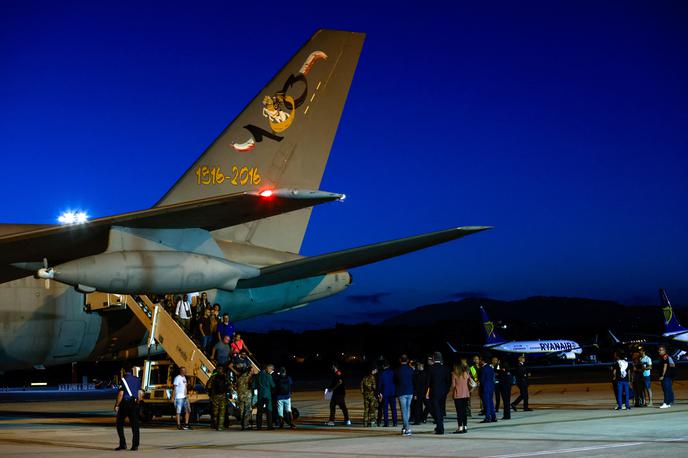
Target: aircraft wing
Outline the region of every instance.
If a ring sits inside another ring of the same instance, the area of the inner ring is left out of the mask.
[[[446,343],[452,353],[458,355],[467,356],[471,356],[483,353],[488,350],[484,345],[478,344],[471,344],[467,343],[457,344],[456,347],[448,341]]]
[[[172,229],[201,228],[211,231],[293,211],[331,201],[343,199],[344,195],[320,191],[279,189],[268,193],[246,192],[196,200],[90,220],[85,224],[38,226],[27,226],[28,230],[17,232],[14,228],[0,234],[0,283],[27,276],[26,270],[13,267],[10,263],[27,262],[39,262],[46,257],[51,263],[56,264],[103,252],[107,248],[109,229],[113,226],[140,228],[168,228]]]
[[[650,334],[635,334],[640,337],[633,338],[629,340],[620,340],[609,328],[608,333],[612,340],[614,345],[631,346],[657,346],[661,344],[660,340],[664,338],[664,337],[660,335]],[[646,337],[650,337],[657,340],[651,341],[646,339]]]
[[[625,341],[615,342],[624,345],[628,345],[641,347],[644,346],[649,346],[656,347],[662,345],[669,345],[672,347],[680,347],[684,348],[688,347],[688,342],[676,339],[680,337],[688,335],[688,330],[686,331],[680,332],[667,336],[660,334],[636,333],[634,334],[635,338]],[[653,340],[648,340],[649,338]]]
[[[311,277],[348,269],[364,265],[418,250],[489,229],[491,227],[479,226],[461,227],[364,246],[311,257],[307,257],[262,268],[260,275],[254,278],[239,281],[237,288],[249,288],[266,286],[293,280]]]

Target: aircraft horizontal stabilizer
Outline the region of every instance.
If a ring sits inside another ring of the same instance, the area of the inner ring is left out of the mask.
[[[266,286],[293,280],[311,277],[348,269],[364,265],[411,252],[480,232],[492,228],[485,226],[470,226],[456,228],[400,239],[354,248],[316,256],[303,258],[262,268],[259,276],[251,279],[240,280],[236,288],[250,288]]]

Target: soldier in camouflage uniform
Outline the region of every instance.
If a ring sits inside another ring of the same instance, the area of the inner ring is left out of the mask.
[[[364,411],[363,418],[364,426],[369,427],[374,426],[378,408],[378,403],[377,390],[375,376],[377,372],[377,368],[373,368],[361,381],[361,392],[363,396],[363,401]]]
[[[211,427],[220,431],[224,429],[224,421],[227,404],[227,396],[230,386],[230,382],[223,365],[219,365],[208,381],[206,386],[211,402]]]
[[[242,367],[239,371],[237,382],[238,407],[241,414],[241,430],[247,430],[252,422],[252,400],[253,394],[252,385],[252,375],[250,367]]]

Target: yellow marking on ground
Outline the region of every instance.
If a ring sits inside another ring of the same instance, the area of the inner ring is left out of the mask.
[[[309,106],[307,106],[304,112],[304,115],[307,114],[308,110],[309,110]]]
[[[320,88],[321,84],[321,81],[319,81],[316,87],[316,91]]]
[[[313,102],[314,99],[316,94],[314,92],[310,99],[310,102]]]

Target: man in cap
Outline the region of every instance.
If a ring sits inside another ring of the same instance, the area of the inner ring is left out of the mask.
[[[518,364],[514,372],[515,377],[519,392],[519,396],[512,402],[511,406],[513,411],[517,411],[517,405],[522,401],[524,411],[532,411],[529,407],[529,401],[528,388],[529,384],[528,380],[530,375],[527,367],[525,364],[526,359],[524,353],[518,357]]]

